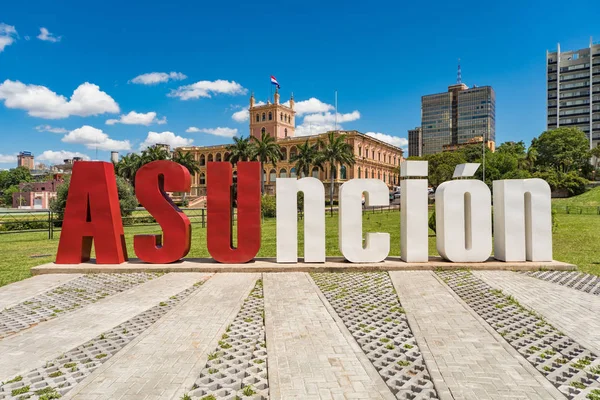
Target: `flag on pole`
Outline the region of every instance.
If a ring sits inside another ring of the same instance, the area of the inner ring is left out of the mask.
[[[272,84],[276,85],[279,90],[280,86],[278,82],[274,76],[271,76],[270,79]]]

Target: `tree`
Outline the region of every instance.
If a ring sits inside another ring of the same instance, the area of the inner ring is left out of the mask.
[[[456,166],[467,162],[462,152],[459,151],[455,152],[444,152],[428,155],[425,157],[429,164],[429,183],[435,188],[445,181],[451,180]]]
[[[290,162],[295,163],[294,167],[298,176],[302,174],[305,176],[311,176],[312,167],[316,167],[322,170],[322,163],[319,156],[319,150],[317,145],[310,145],[307,139],[304,144],[297,146],[297,153],[290,157]]]
[[[253,148],[249,138],[241,137],[233,137],[233,141],[234,143],[227,146],[226,149],[230,154],[229,156],[229,160],[232,165],[236,165],[239,161],[250,161],[253,156]]]
[[[261,193],[264,193],[264,164],[270,161],[275,168],[276,162],[280,160],[282,156],[281,149],[275,138],[271,136],[267,133],[263,132],[260,140],[254,136],[249,137],[252,142],[252,159],[256,158],[260,161],[261,167]]]
[[[543,132],[539,137],[534,139],[531,146],[537,153],[537,165],[543,167],[550,167],[560,172],[565,173],[573,171],[585,170],[589,168],[590,151],[589,150],[589,142],[584,133],[577,128],[561,127],[556,129]]]
[[[171,158],[169,153],[164,147],[157,145],[153,145],[143,150],[141,155],[142,161],[142,165],[153,161],[162,160],[167,160]]]
[[[496,148],[496,153],[505,153],[517,156],[524,155],[526,154],[526,147],[523,141],[516,142],[512,141],[508,141],[510,142],[505,142]]]
[[[127,216],[131,215],[132,210],[138,206],[138,202],[135,196],[133,187],[124,179],[121,177],[117,176],[116,179],[121,216]],[[70,179],[68,176],[63,183],[57,187],[57,194],[55,198],[50,201],[50,211],[59,214],[61,221],[63,216],[66,205],[68,192],[70,184]]]
[[[189,152],[184,153],[178,150],[174,154],[172,160],[173,161],[183,166],[188,170],[191,175],[197,174],[200,170],[199,164],[195,160],[193,154]]]
[[[336,136],[336,132],[330,131],[327,135],[327,141],[323,141],[320,137],[317,143],[317,145],[320,150],[319,162],[328,162],[330,169],[330,179],[331,183],[330,190],[330,210],[333,211],[333,200],[335,172],[338,164],[343,165],[353,166],[355,162],[354,153],[352,146],[346,142],[346,138],[344,134],[340,134]]]
[[[17,185],[24,182],[32,182],[33,178],[29,170],[25,167],[18,167],[7,171],[3,171],[0,175],[0,190],[6,189],[12,186]]]
[[[594,169],[597,169],[600,159],[600,146],[598,145],[591,150],[591,154],[593,158],[594,165]]]
[[[142,158],[138,154],[134,153],[130,153],[122,157],[115,165],[115,171],[117,175],[123,178],[133,186],[135,187],[135,176],[138,170],[142,165]]]
[[[19,192],[20,191],[18,185],[13,185],[9,187],[5,189],[4,189],[2,198],[4,203],[6,207],[11,208],[13,203],[13,193]]]

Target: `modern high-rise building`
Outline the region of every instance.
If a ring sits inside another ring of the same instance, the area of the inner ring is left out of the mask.
[[[495,92],[491,86],[474,87],[470,88],[466,85],[460,82],[460,72],[457,84],[449,86],[448,92],[422,96],[422,155],[442,152],[447,145],[457,146],[468,143],[475,137],[482,137],[488,147],[493,148],[492,143],[495,143]]]
[[[559,43],[555,52],[547,52],[546,58],[547,66],[547,129],[554,129],[560,127],[576,127],[583,131],[590,141],[590,147],[596,146],[600,141],[600,43],[595,45],[590,37],[589,47],[584,49],[561,52]]]
[[[422,156],[423,143],[422,132],[421,126],[414,129],[408,130],[408,148],[409,156],[418,156],[418,157]]]
[[[24,167],[30,170],[34,170],[34,156],[31,152],[27,151],[23,151],[18,154],[17,159],[17,167]]]

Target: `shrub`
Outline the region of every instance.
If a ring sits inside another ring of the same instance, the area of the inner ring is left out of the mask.
[[[261,209],[263,217],[267,218],[271,218],[276,216],[276,201],[275,196],[267,195],[263,195],[261,201]]]
[[[434,210],[430,217],[428,221],[429,228],[435,233],[436,233],[436,214],[435,210]]]

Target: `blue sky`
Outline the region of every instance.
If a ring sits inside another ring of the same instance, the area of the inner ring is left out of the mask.
[[[248,135],[248,123],[242,118],[251,90],[261,102],[269,97],[269,75],[277,76],[283,100],[293,92],[301,114],[297,119],[300,133],[314,133],[332,126],[332,106],[337,89],[341,127],[373,134],[404,147],[407,130],[420,125],[420,96],[440,92],[455,82],[457,58],[461,58],[463,82],[469,85],[492,85],[496,92],[496,141],[529,140],[545,129],[545,52],[560,42],[563,50],[587,47],[591,35],[600,42],[600,1],[578,1],[570,11],[570,3],[541,1],[385,2],[372,3],[345,1],[264,2],[150,1],[54,2],[31,0],[2,4],[0,20],[0,168],[14,167],[16,152],[30,150],[46,164],[56,163],[66,156],[83,155],[95,159],[97,143],[99,160],[108,160],[110,149],[118,149],[123,154],[159,140],[177,144],[209,145],[229,142],[231,134]],[[164,81],[152,85],[132,82],[138,76],[138,81]]]

